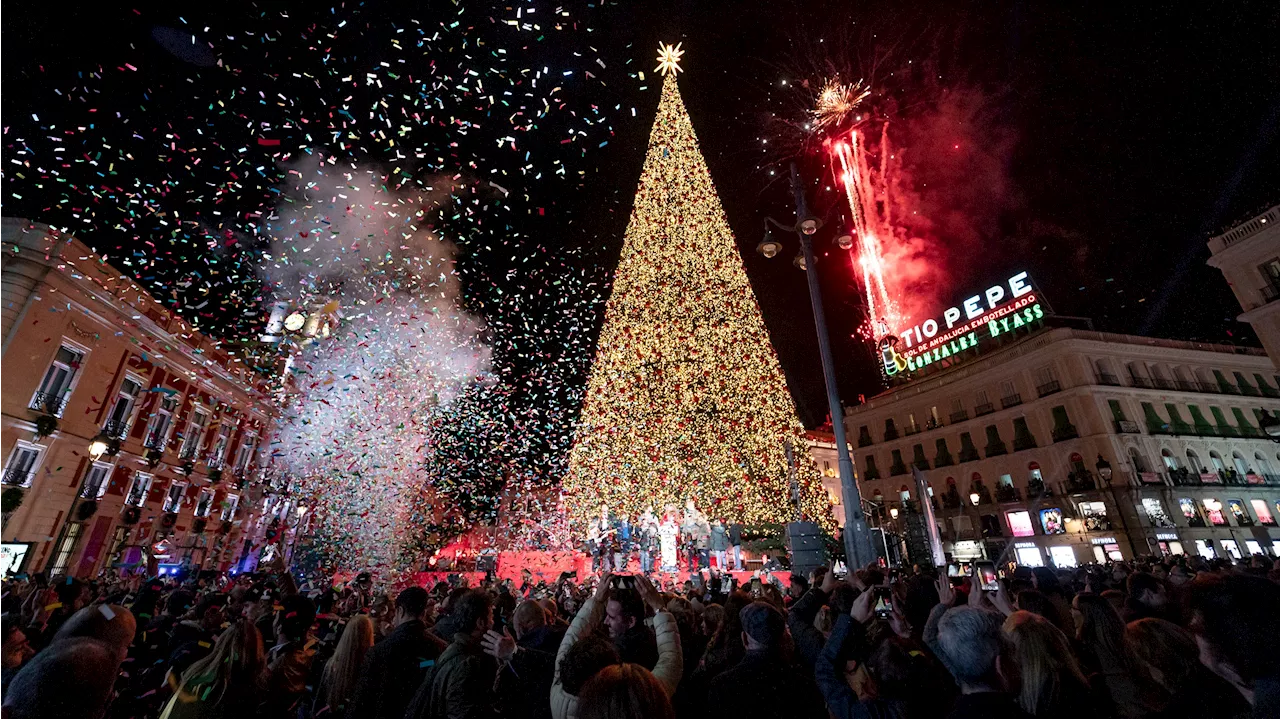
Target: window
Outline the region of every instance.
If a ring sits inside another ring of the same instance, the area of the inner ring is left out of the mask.
[[[131,529],[129,526],[117,526],[114,530],[109,552],[107,555],[109,565],[122,561],[121,553],[126,547]]]
[[[1253,526],[1253,520],[1249,515],[1242,500],[1238,499],[1228,499],[1227,502],[1229,510],[1235,519],[1238,526]]]
[[[1243,477],[1251,472],[1246,460],[1240,452],[1233,452],[1233,463],[1236,471]]]
[[[105,495],[108,485],[113,466],[106,463],[94,462],[89,468],[86,474],[81,492],[81,497],[96,500]]]
[[[1194,499],[1184,497],[1179,499],[1179,508],[1190,527],[1201,527],[1205,526],[1204,520],[1201,516]]]
[[[203,441],[209,420],[209,413],[197,407],[194,411],[184,436],[179,455],[184,459],[190,459],[194,457]]]
[[[237,510],[239,497],[236,495],[230,495],[225,498],[220,516],[221,521],[229,521],[233,519]]]
[[[142,381],[133,377],[126,377],[122,382],[104,428],[108,435],[120,439],[126,435],[138,397],[142,388]]]
[[[207,462],[208,466],[215,469],[220,468],[223,464],[231,433],[234,427],[229,421],[223,421],[219,427],[218,432]]]
[[[976,392],[975,399],[975,403],[979,405],[989,404],[989,399],[988,394],[986,390],[980,390]]]
[[[1077,566],[1077,561],[1075,557],[1074,551],[1071,546],[1054,546],[1049,547],[1050,559],[1056,567],[1073,568]]]
[[[48,571],[50,577],[61,574],[65,574],[72,557],[83,527],[81,523],[68,523],[65,528],[62,540],[59,544],[54,560]]]
[[[1046,535],[1054,535],[1066,533],[1061,508],[1048,508],[1039,511],[1041,527]]]
[[[162,505],[162,511],[166,513],[171,513],[180,511],[182,498],[186,488],[186,484],[182,483],[174,482],[169,487]]]
[[[1079,503],[1078,507],[1085,531],[1103,531],[1110,530],[1111,526],[1107,516],[1107,509],[1105,503],[1101,501],[1087,501]]]
[[[1249,502],[1258,518],[1258,522],[1263,525],[1270,526],[1276,526],[1276,521],[1270,511],[1266,501],[1261,499],[1254,499]]]
[[[129,505],[141,507],[145,502],[153,480],[153,475],[138,472],[134,474],[134,479],[126,498],[125,503]]]
[[[1216,451],[1210,451],[1210,460],[1215,472],[1225,472],[1226,468],[1225,464],[1220,454]]]
[[[173,414],[177,408],[178,400],[177,395],[168,395],[162,399],[159,406],[150,421],[144,445],[149,448],[163,451],[167,441]]]
[[[1169,449],[1163,449],[1161,453],[1162,459],[1167,469],[1174,471],[1180,469],[1178,462]]]
[[[1002,398],[1012,398],[1018,394],[1015,383],[1011,381],[1002,381],[1001,386]]]
[[[1274,472],[1266,457],[1260,452],[1255,452],[1255,463],[1259,472],[1265,476],[1273,476]]]
[[[1205,473],[1204,467],[1195,451],[1189,448],[1186,452],[1187,460],[1189,468],[1196,474],[1201,474]]]
[[[1035,533],[1032,524],[1032,522],[1029,511],[1006,511],[1006,517],[1013,537],[1021,537],[1034,536]]]
[[[1130,447],[1128,451],[1130,456],[1130,459],[1138,473],[1146,473],[1150,471],[1150,469],[1143,456],[1136,448]]]
[[[56,416],[61,416],[75,377],[83,362],[86,352],[63,344],[57,352],[41,383],[40,387],[29,404],[30,408],[47,412]]]
[[[201,490],[197,502],[195,512],[195,517],[207,517],[211,513],[214,494],[211,489],[206,488]]]
[[[27,487],[32,483],[44,448],[40,445],[18,440],[11,454],[3,475],[3,484]]]
[[[1175,526],[1167,514],[1159,499],[1147,497],[1142,499],[1141,508],[1146,515],[1152,526],[1157,527],[1171,527]]]
[[[1228,523],[1224,514],[1222,505],[1219,500],[1212,498],[1204,498],[1202,503],[1211,524],[1218,526],[1227,526]]]

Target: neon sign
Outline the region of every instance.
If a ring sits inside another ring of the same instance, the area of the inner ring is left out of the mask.
[[[901,338],[887,337],[880,342],[879,348],[886,377],[916,371],[931,364],[942,362],[976,347],[984,340],[1012,332],[1043,319],[1046,311],[1029,280],[1028,273],[1024,271],[1012,276],[1004,283],[987,288],[982,294],[970,297],[957,306],[946,309],[940,318],[930,318],[901,332]]]

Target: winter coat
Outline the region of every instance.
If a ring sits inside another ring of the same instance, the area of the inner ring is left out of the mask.
[[[386,637],[370,648],[363,663],[355,691],[348,702],[347,719],[402,719],[406,708],[428,671],[447,646],[442,640],[428,631],[424,622],[417,620],[410,620],[399,625]]]
[[[785,717],[792,719],[827,719],[827,709],[812,676],[784,659],[779,651],[748,651],[738,665],[727,670],[711,681],[706,705],[713,708],[718,716]]]
[[[408,719],[481,719],[498,716],[493,689],[497,671],[496,660],[484,652],[479,639],[469,634],[458,633],[451,645],[442,653],[423,681],[404,716]]]
[[[576,641],[598,625],[601,619],[597,611],[597,604],[594,597],[587,599],[572,622],[561,643],[555,661],[555,673],[550,696],[551,709],[554,719],[577,719],[578,696],[566,693],[561,683],[560,665],[564,657]],[[683,671],[683,659],[678,629],[673,615],[664,611],[656,614],[653,619],[653,627],[655,631],[659,657],[652,673],[663,685],[669,698],[673,696],[681,679]]]
[[[717,552],[722,551],[727,551],[730,547],[726,529],[721,525],[713,525],[711,528],[710,547],[711,551]]]

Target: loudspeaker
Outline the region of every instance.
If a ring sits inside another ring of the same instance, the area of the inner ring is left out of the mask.
[[[788,546],[791,560],[792,572],[798,574],[806,574],[811,570],[825,565],[828,559],[823,540],[823,534],[821,528],[814,522],[792,522],[787,525]]]

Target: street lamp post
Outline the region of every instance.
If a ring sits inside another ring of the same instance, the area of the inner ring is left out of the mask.
[[[1129,529],[1125,515],[1124,508],[1117,503],[1115,491],[1113,485],[1113,470],[1111,464],[1098,453],[1095,467],[1099,477],[1102,481],[1111,499],[1111,503],[1115,508],[1123,531],[1130,548],[1132,557],[1137,558],[1139,554],[1137,545]]]
[[[84,481],[93,471],[93,462],[97,462],[109,449],[109,443],[110,439],[105,432],[101,432],[89,443],[88,452],[91,462],[85,473],[77,484],[67,511],[63,518],[61,527],[59,529],[56,542],[50,555],[50,560],[56,562],[62,545],[65,540],[72,521],[72,513],[74,512],[84,490]]]
[[[981,520],[981,514],[978,509],[981,499],[981,494],[972,491],[969,497],[973,510],[974,518],[975,522],[974,527],[976,540],[979,545],[981,556],[984,561],[988,559],[988,553]]]
[[[797,167],[793,161],[790,168],[791,184],[795,200],[797,224],[793,227],[788,227],[768,218],[778,228],[795,232],[799,237],[819,346],[833,433],[838,456],[838,463],[845,513],[844,540],[847,561],[851,569],[868,565],[875,557],[858,487],[854,478],[853,467],[847,444],[843,419],[844,415],[835,378],[832,354],[818,280],[812,238],[822,223],[809,213]],[[766,226],[766,236],[757,249],[765,256],[771,258],[777,254],[780,244],[772,240]]]

